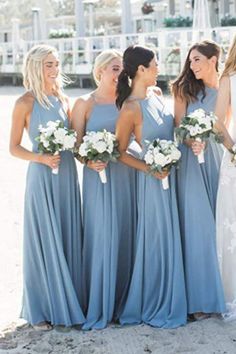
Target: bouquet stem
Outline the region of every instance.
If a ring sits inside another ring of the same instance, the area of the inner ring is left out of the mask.
[[[103,170],[99,172],[100,179],[102,183],[107,183],[106,171],[104,168]]]
[[[205,162],[204,155],[204,150],[202,150],[200,154],[198,156],[198,160],[199,164],[201,164]]]
[[[199,164],[205,163],[204,154],[204,150],[202,150],[198,156],[197,154]],[[199,138],[197,138],[196,141],[201,142],[203,141]]]
[[[59,167],[55,167],[57,168],[53,168],[52,171],[53,174],[57,175],[59,171]],[[60,153],[57,151],[52,155],[57,155]]]
[[[167,176],[163,179],[162,180],[162,185],[164,190],[170,189],[169,188],[169,183],[168,176]]]

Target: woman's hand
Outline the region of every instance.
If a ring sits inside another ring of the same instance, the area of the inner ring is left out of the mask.
[[[193,141],[191,145],[192,150],[194,154],[195,155],[199,155],[205,148],[205,144],[206,146],[205,142]]]
[[[159,172],[152,173],[152,175],[156,178],[160,180],[162,180],[170,174],[170,171],[162,171],[161,173]]]
[[[108,163],[106,162],[107,163],[100,161],[95,161],[97,162],[89,160],[86,165],[88,167],[91,169],[92,169],[97,172],[99,172],[105,169],[106,168]]]
[[[52,169],[54,169],[58,167],[60,163],[60,154],[55,155],[47,154],[41,154],[43,155],[39,155],[39,160],[38,162],[46,165]]]

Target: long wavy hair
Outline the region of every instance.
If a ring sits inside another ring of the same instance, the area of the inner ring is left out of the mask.
[[[219,67],[220,48],[215,42],[207,40],[201,41],[203,42],[196,43],[190,48],[182,71],[175,81],[173,81],[170,86],[174,97],[179,97],[188,103],[192,102],[196,100],[200,91],[203,95],[202,99],[204,99],[206,94],[205,91],[205,86],[203,80],[196,78],[193,72],[190,67],[190,55],[192,50],[196,50],[209,59],[215,56],[217,60],[216,63],[216,70],[218,73]]]
[[[116,104],[119,109],[121,108],[125,100],[130,96],[132,89],[131,84],[136,75],[139,65],[142,65],[147,68],[150,64],[151,60],[154,58],[155,54],[153,50],[147,48],[142,46],[135,45],[127,48],[124,53],[123,58],[123,69],[120,74],[118,79]]]
[[[119,58],[117,59],[122,59],[122,53],[117,50],[113,49],[109,49],[101,52],[96,58],[94,63],[93,74],[94,79],[98,87],[100,80],[100,71],[101,69],[105,69],[108,64],[114,59]]]
[[[231,74],[236,73],[236,36],[235,36],[231,45],[228,52],[227,57],[225,64],[224,70],[223,71],[222,76],[230,75]]]
[[[44,107],[48,109],[52,105],[44,91],[45,91],[45,85],[43,71],[43,62],[49,54],[53,54],[58,55],[56,48],[48,45],[43,44],[39,44],[31,48],[27,54],[24,61],[23,70],[23,81],[24,87],[28,90],[32,92],[36,100]],[[53,90],[54,95],[58,97],[60,101],[64,102],[64,95],[62,91],[63,84],[67,84],[71,81],[63,75],[61,73],[60,68]]]

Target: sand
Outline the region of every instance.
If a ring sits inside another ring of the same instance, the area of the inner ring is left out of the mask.
[[[94,330],[86,332],[76,329],[71,329],[67,331],[60,327],[46,333],[36,331],[22,321],[18,319],[21,304],[22,262],[22,213],[27,162],[12,157],[8,152],[8,145],[11,120],[11,112],[17,97],[24,91],[20,88],[8,87],[0,87],[0,195],[1,199],[0,208],[0,229],[1,233],[0,244],[0,353],[18,354],[45,353],[88,354],[92,353],[119,354],[164,353],[162,354],[177,353],[221,354],[236,353],[236,322],[225,322],[219,318],[212,318],[201,321],[188,323],[185,327],[169,330],[158,329],[143,325],[121,327],[117,325],[111,325],[106,329],[98,331]],[[67,91],[73,101],[75,97],[85,91],[76,89]],[[24,137],[24,143],[28,145],[27,137]],[[81,168],[78,164],[79,173],[81,177]]]

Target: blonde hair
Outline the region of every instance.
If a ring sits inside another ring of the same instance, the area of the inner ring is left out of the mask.
[[[119,51],[112,49],[108,49],[110,50],[105,50],[98,55],[95,60],[93,71],[93,76],[96,83],[98,85],[100,81],[100,74],[99,72],[100,70],[105,68],[113,59],[117,58],[122,59],[122,53],[119,52]]]
[[[33,95],[42,106],[48,109],[52,106],[47,96],[44,91],[45,87],[43,71],[43,62],[46,57],[50,54],[58,54],[57,50],[53,47],[48,45],[43,44],[39,44],[31,48],[27,54],[24,61],[23,70],[23,83],[26,90],[32,91]],[[64,83],[68,83],[70,81],[60,73],[60,69],[53,89],[53,93],[63,102],[64,100],[64,96],[62,91],[62,87]]]
[[[232,74],[236,72],[236,36],[235,36],[231,45],[228,52],[227,57],[225,64],[225,67],[223,71],[222,76],[226,76]]]

